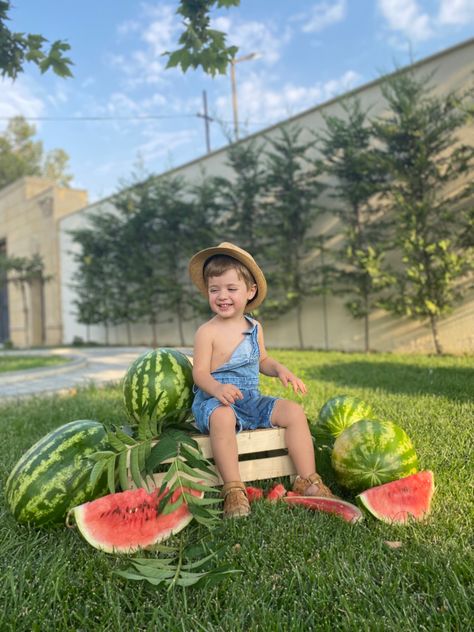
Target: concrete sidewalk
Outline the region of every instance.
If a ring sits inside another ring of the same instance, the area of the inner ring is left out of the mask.
[[[29,396],[69,392],[73,389],[91,384],[103,385],[107,383],[118,382],[123,378],[130,364],[140,355],[152,349],[144,347],[106,347],[76,348],[72,347],[47,350],[32,350],[17,352],[2,352],[2,355],[57,355],[66,356],[69,361],[56,367],[46,367],[35,369],[5,373],[0,373],[0,400],[21,398]],[[193,351],[189,348],[178,349],[184,353],[189,354]]]

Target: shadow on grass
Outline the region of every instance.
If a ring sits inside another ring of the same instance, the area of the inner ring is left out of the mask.
[[[474,401],[474,369],[461,367],[428,367],[411,364],[357,360],[344,363],[323,366],[306,369],[305,374],[309,379],[328,381],[344,387],[379,389],[394,393],[437,395],[459,401]]]

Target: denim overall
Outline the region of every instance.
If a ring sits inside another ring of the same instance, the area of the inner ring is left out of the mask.
[[[260,355],[257,337],[257,323],[249,317],[245,317],[251,327],[243,332],[244,338],[236,348],[227,362],[210,373],[219,382],[223,384],[229,383],[239,388],[244,396],[243,400],[237,400],[231,406],[236,416],[236,431],[275,427],[271,424],[271,417],[275,403],[279,398],[261,395],[258,390],[259,382],[259,359]],[[199,431],[205,434],[209,434],[209,420],[212,413],[216,408],[224,405],[216,398],[211,396],[194,385],[195,398],[192,407],[196,425]]]

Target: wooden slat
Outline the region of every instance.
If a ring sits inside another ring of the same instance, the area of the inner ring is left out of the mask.
[[[278,428],[273,429],[263,429],[248,431],[244,431],[237,434],[237,442],[239,455],[256,453],[264,451],[271,451],[281,449],[286,449],[284,434],[284,429]],[[193,439],[197,441],[206,459],[212,456],[209,436],[205,435],[200,434],[193,435]]]
[[[246,460],[238,462],[242,481],[247,482],[297,474],[293,462],[287,454],[283,429],[276,428],[247,431],[238,433],[237,440],[239,455],[254,455],[253,459]],[[209,436],[200,434],[192,436],[199,445],[204,457],[212,460],[212,453]],[[210,485],[222,485],[222,480],[213,466],[215,477],[205,481]],[[153,477],[157,485],[161,484],[164,473],[158,473]],[[267,456],[267,452],[285,451],[285,454]]]
[[[285,476],[293,476],[296,472],[293,463],[288,455],[280,455],[282,456],[271,457],[244,461],[239,464],[241,479],[244,482],[268,479]],[[205,482],[210,485],[222,485],[223,482],[214,467],[211,468],[215,471],[215,477],[207,479]],[[159,486],[165,474],[159,473],[153,476],[156,485]]]

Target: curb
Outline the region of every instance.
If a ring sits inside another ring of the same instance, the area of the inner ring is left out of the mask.
[[[17,371],[5,372],[0,375],[0,381],[4,384],[14,384],[20,382],[45,378],[70,372],[87,366],[89,362],[88,358],[84,356],[59,356],[71,359],[71,361],[58,366],[48,367],[42,367]]]

